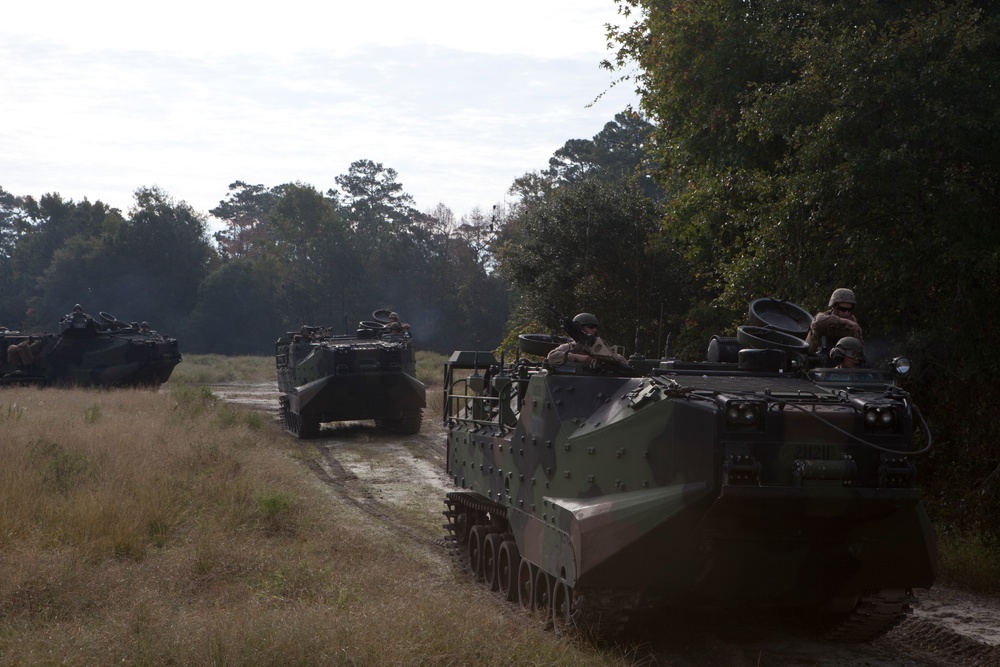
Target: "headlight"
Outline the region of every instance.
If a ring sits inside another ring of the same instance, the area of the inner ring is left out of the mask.
[[[898,375],[905,375],[911,370],[911,362],[906,356],[900,356],[892,360],[892,368]]]
[[[745,428],[762,427],[763,423],[763,417],[766,411],[766,406],[764,403],[748,401],[732,401],[727,403],[725,411],[725,416],[727,424],[737,427]]]
[[[866,427],[870,428],[890,430],[896,427],[897,419],[895,408],[891,406],[866,406],[864,410],[864,419]]]

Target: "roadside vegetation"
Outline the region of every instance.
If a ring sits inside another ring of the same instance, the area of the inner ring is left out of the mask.
[[[172,388],[156,392],[16,388],[3,391],[0,413],[4,437],[0,444],[0,659],[4,664],[229,664],[494,665],[527,664],[605,665],[625,663],[577,640],[548,633],[454,571],[444,550],[371,528],[371,518],[334,496],[301,461],[308,456],[301,444],[282,435],[276,423],[241,407],[223,404],[202,384],[171,381]],[[437,523],[412,513],[399,518],[418,533]],[[427,512],[438,512],[438,498],[428,499]]]

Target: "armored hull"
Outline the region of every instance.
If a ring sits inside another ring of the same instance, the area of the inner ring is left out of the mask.
[[[409,334],[395,333],[377,323],[370,323],[353,334],[331,335],[322,329],[308,328],[303,332],[290,332],[276,342],[276,358],[281,416],[284,428],[301,438],[317,437],[322,422],[374,419],[379,424],[404,434],[419,433],[426,398],[424,385],[415,379],[415,354]]]
[[[617,369],[548,365],[521,359],[503,369],[489,353],[455,352],[446,368],[445,423],[448,430],[447,471],[460,491],[448,494],[446,515],[457,554],[475,576],[526,608],[541,608],[558,623],[575,623],[612,634],[641,609],[693,609],[784,608],[814,612],[826,625],[830,638],[864,642],[904,619],[912,601],[912,589],[932,586],[935,568],[934,540],[915,480],[912,403],[887,373],[792,369],[784,362],[791,355],[773,350],[741,350],[741,362],[663,362],[643,376],[624,375]]]
[[[99,329],[92,320],[77,328],[67,324],[60,333],[23,334],[19,333],[0,333],[0,383],[117,387],[130,386],[158,386],[168,380],[174,368],[182,359],[176,339],[122,325],[111,319],[118,326]]]

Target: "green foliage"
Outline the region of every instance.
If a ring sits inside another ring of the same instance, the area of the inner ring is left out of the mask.
[[[619,49],[609,69],[639,67],[634,79],[645,111],[656,126],[651,144],[659,179],[667,195],[662,215],[665,236],[680,245],[694,269],[696,285],[705,289],[690,313],[686,339],[705,321],[716,327],[760,296],[783,297],[816,312],[836,286],[854,288],[867,346],[904,351],[916,362],[909,388],[926,411],[937,445],[919,467],[936,515],[994,543],[1000,533],[1000,500],[996,492],[995,428],[987,402],[1000,367],[995,351],[1000,343],[1000,225],[1000,150],[1000,6],[959,0],[836,2],[801,0],[790,2],[619,0],[620,9],[632,23],[608,32]]]
[[[1000,544],[985,542],[980,535],[952,530],[947,526],[937,526],[939,581],[944,584],[958,587],[986,594],[1000,594]]]
[[[274,240],[269,223],[270,213],[286,189],[285,185],[269,188],[259,184],[251,185],[241,181],[235,181],[229,185],[229,194],[218,206],[210,211],[212,215],[225,222],[225,228],[212,236],[217,242],[220,254],[225,259],[246,259],[258,256],[273,245]]]
[[[277,315],[281,310],[281,273],[277,268],[278,263],[271,255],[253,260],[244,258],[232,259],[207,276],[199,287],[198,301],[182,337],[184,349],[195,349],[232,355],[266,354],[273,351],[273,340],[281,333]]]
[[[656,203],[662,194],[651,177],[651,166],[646,155],[653,127],[635,112],[618,113],[592,140],[571,139],[553,155],[545,172],[526,174],[515,181],[510,191],[520,196],[520,203],[513,207],[493,245],[498,271],[509,285],[517,304],[508,320],[506,336],[499,347],[513,354],[519,333],[563,333],[550,304],[569,317],[580,311],[595,312],[602,323],[602,338],[645,356],[659,356],[667,333],[679,331],[694,283],[672,240],[661,235]]]
[[[198,418],[208,410],[215,407],[219,400],[209,387],[203,385],[171,384],[171,395],[176,402],[175,414],[177,418],[189,420]]]
[[[263,427],[264,422],[260,414],[242,408],[229,403],[222,403],[217,406],[215,413],[216,420],[223,427],[229,428],[243,425],[252,430],[258,430]]]
[[[229,195],[211,211],[226,227],[215,234],[216,250],[208,244],[205,218],[158,188],[139,188],[127,216],[98,203],[64,201],[57,195],[45,195],[39,200],[0,192],[0,323],[21,330],[54,329],[58,318],[79,302],[93,315],[106,310],[125,322],[149,320],[155,330],[180,339],[183,351],[235,354],[268,354],[278,334],[307,325],[323,325],[334,331],[352,331],[376,309],[397,310],[412,326],[420,347],[449,352],[471,339],[490,346],[499,340],[507,314],[507,289],[494,272],[488,246],[496,234],[494,220],[477,209],[459,221],[443,204],[430,213],[418,213],[394,170],[367,159],[353,162],[347,174],[334,178],[342,190],[323,193],[307,183],[286,183],[272,187],[235,180],[229,187]]]
[[[682,264],[654,246],[659,224],[652,202],[631,185],[587,179],[577,184],[561,185],[545,197],[524,201],[508,220],[496,249],[498,269],[518,297],[509,328],[512,336],[522,333],[560,333],[558,318],[548,309],[551,304],[569,317],[580,311],[595,312],[602,324],[602,337],[611,344],[625,344],[630,352],[638,335],[641,354],[654,354],[662,305],[670,318],[686,308],[687,281],[681,270]],[[527,331],[521,327],[543,324],[542,330]]]
[[[443,368],[449,356],[438,353],[428,351],[418,350],[416,354],[416,376],[419,381],[429,386],[441,384],[443,376]]]
[[[637,182],[644,195],[655,201],[663,196],[651,174],[647,154],[654,127],[636,112],[627,111],[619,113],[592,139],[571,139],[549,159],[549,167],[543,174],[548,183],[578,183],[588,178],[594,178],[609,183]],[[530,176],[527,181],[517,180],[515,187],[522,182],[530,188]]]
[[[653,147],[670,200],[663,218],[668,236],[683,242],[688,256],[704,277],[708,298],[738,310],[754,298],[778,295],[815,311],[834,287],[851,286],[861,297],[859,309],[866,331],[887,332],[920,361],[932,349],[946,349],[957,372],[967,377],[1000,371],[995,355],[983,353],[997,345],[999,308],[994,297],[1000,274],[1000,229],[995,225],[1000,164],[997,157],[1000,26],[996,8],[965,2],[929,1],[906,6],[893,2],[839,3],[750,3],[717,0],[703,3],[647,1],[621,3],[645,10],[634,25],[611,32],[621,48],[617,63],[639,62],[643,107],[657,123]],[[987,339],[960,336],[971,325]]]
[[[84,452],[66,447],[54,442],[40,441],[34,445],[33,453],[40,461],[38,468],[42,477],[43,486],[52,491],[62,494],[67,494],[81,481],[92,468],[93,462]]]
[[[336,305],[343,302],[350,276],[356,273],[357,262],[353,246],[349,245],[347,223],[341,218],[332,201],[310,186],[296,184],[288,186],[271,213],[271,224],[276,240],[275,253],[277,261],[267,267],[273,271],[285,316],[284,321],[298,324],[316,324],[330,320],[336,311]]]
[[[0,422],[11,422],[18,421],[24,416],[24,408],[19,406],[15,403],[8,403],[6,410],[0,410]]]
[[[88,407],[84,410],[84,422],[88,424],[95,424],[101,420],[102,412],[99,404],[95,404]]]
[[[402,188],[395,171],[367,159],[353,162],[348,173],[335,178],[343,192],[329,190],[325,195],[305,184],[287,184],[273,188],[236,181],[229,198],[212,212],[225,219],[229,229],[217,236],[223,257],[233,258],[203,283],[189,336],[200,351],[266,353],[277,334],[307,324],[329,326],[334,332],[353,330],[359,320],[371,320],[374,309],[396,309],[413,327],[419,345],[443,352],[466,346],[465,339],[497,339],[506,316],[506,296],[502,282],[488,271],[486,251],[490,224],[479,211],[457,222],[449,209],[439,205],[432,214],[422,214],[412,209],[412,198]]]
[[[136,203],[126,219],[117,211],[100,204],[65,202],[56,195],[45,195],[38,204],[28,197],[20,203],[31,224],[19,240],[12,257],[15,273],[12,280],[25,304],[21,312],[29,312],[21,324],[28,327],[52,329],[59,316],[69,311],[75,302],[81,302],[86,310],[115,312],[125,321],[151,320],[156,328],[176,330],[195,304],[198,287],[214,257],[205,235],[205,221],[184,202],[177,203],[158,188],[139,188],[135,194]]]
[[[276,491],[262,494],[256,500],[257,511],[264,526],[270,532],[277,532],[291,529],[290,520],[292,513],[292,499],[287,493]]]
[[[170,379],[170,386],[177,384],[209,384],[239,382],[254,383],[273,382],[275,378],[275,364],[273,355],[261,356],[233,356],[210,354],[185,354],[183,362],[173,372]]]

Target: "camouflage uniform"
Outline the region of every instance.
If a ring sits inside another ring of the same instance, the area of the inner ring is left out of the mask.
[[[548,353],[545,360],[551,365],[560,365],[568,363],[592,363],[598,358],[611,359],[621,364],[627,364],[627,360],[608,346],[600,337],[593,335],[591,340],[586,343],[572,341],[558,346]],[[589,313],[580,313],[572,320],[580,326],[599,326],[596,317]],[[570,354],[585,355],[591,359],[586,362],[570,358]]]
[[[405,329],[408,334],[411,326],[407,323],[400,323],[398,315],[396,312],[391,312],[389,316],[389,322],[385,325],[390,333],[403,333]]]
[[[854,337],[863,343],[860,326],[853,327],[844,320],[848,320],[857,324],[853,311],[845,316],[837,314],[836,309],[837,304],[844,303],[856,304],[855,296],[851,290],[844,288],[838,288],[831,296],[828,309],[816,314],[811,323],[806,339],[810,353],[814,353],[822,347],[831,346],[837,341],[845,337]],[[824,338],[828,340],[824,346]]]

